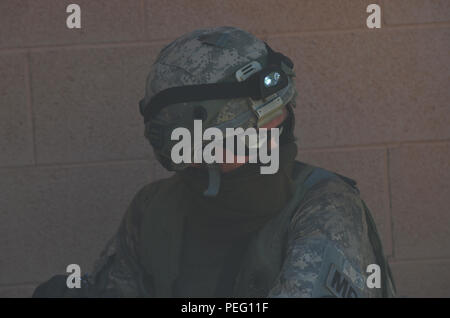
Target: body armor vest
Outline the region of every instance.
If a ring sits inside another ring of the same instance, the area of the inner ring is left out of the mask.
[[[288,228],[292,217],[299,207],[306,192],[314,185],[322,181],[332,178],[340,178],[354,187],[356,183],[350,179],[320,168],[298,162],[296,162],[293,170],[294,194],[283,209],[273,218],[268,221],[251,239],[245,251],[237,273],[233,278],[233,297],[266,297],[280,272],[285,255],[287,234]],[[146,209],[150,213],[145,213],[141,222],[140,237],[142,244],[138,252],[141,263],[146,272],[147,282],[147,287],[152,297],[172,297],[174,283],[178,275],[182,243],[182,239],[185,211],[185,207],[189,199],[184,193],[183,186],[176,178],[172,177],[159,187],[156,193]],[[384,297],[392,297],[395,289],[389,267],[383,253],[381,242],[372,217],[368,209],[364,203],[364,212],[368,226],[369,238],[381,271]],[[171,198],[175,200],[158,200],[158,198]]]

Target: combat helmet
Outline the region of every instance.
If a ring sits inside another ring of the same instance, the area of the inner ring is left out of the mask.
[[[180,171],[191,165],[184,163],[175,164],[171,159],[171,150],[176,141],[171,141],[171,134],[174,128],[185,127],[193,134],[195,119],[201,120],[203,128],[215,127],[225,132],[226,128],[258,128],[283,113],[283,108],[287,109],[289,114],[282,124],[283,129],[280,139],[293,138],[294,117],[292,107],[295,107],[295,98],[297,94],[293,80],[294,74],[292,61],[282,54],[274,51],[265,43],[246,31],[233,27],[219,27],[194,31],[180,37],[163,48],[157,57],[147,78],[145,96],[139,103],[140,112],[144,118],[146,136],[153,148],[158,161],[169,171]],[[204,195],[215,196],[219,190],[220,180],[220,171],[216,164],[208,164],[209,185]]]

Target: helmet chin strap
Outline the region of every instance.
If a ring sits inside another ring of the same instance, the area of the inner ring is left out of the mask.
[[[211,164],[208,164],[208,179],[209,177],[208,188],[204,191],[203,195],[207,197],[216,197],[218,193],[220,188],[221,178],[221,173],[220,169],[219,164],[215,163]]]

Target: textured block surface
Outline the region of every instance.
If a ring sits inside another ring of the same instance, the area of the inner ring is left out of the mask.
[[[10,284],[18,282],[41,282],[58,273],[64,273],[68,264],[79,264],[83,272],[89,270],[109,238],[115,233],[128,205],[139,188],[150,181],[151,167],[150,163],[143,162],[131,164],[117,164],[67,167],[63,168],[53,167],[40,168],[6,169],[0,170],[0,231],[2,238],[0,248],[0,284]]]
[[[439,261],[434,261],[410,262],[392,263],[391,268],[396,281],[399,297],[443,297],[447,298],[450,297],[450,260],[445,260]]]
[[[0,166],[8,166],[30,164],[34,162],[33,153],[33,136],[31,116],[29,110],[27,98],[26,71],[26,56],[22,54],[0,54],[0,76],[2,79],[0,82]]]
[[[141,0],[98,0],[94,1],[84,0],[71,1],[67,0],[5,0],[0,2],[0,47],[20,47],[69,44],[115,42],[143,40],[144,36],[144,25],[142,5]],[[81,9],[81,29],[69,29],[66,25],[66,20],[71,13],[66,13],[67,5],[77,3]]]
[[[317,30],[331,30],[351,28],[361,28],[366,27],[367,14],[366,9],[367,5],[373,2],[366,0],[285,0],[280,2],[267,0],[254,1],[250,0],[211,1],[207,0],[174,0],[170,1],[158,0],[147,0],[148,35],[150,39],[157,39],[174,38],[190,30],[222,25],[232,25],[260,35]]]
[[[79,162],[144,158],[150,156],[150,147],[144,137],[144,129],[143,120],[138,109],[138,102],[145,94],[145,79],[156,53],[154,46],[106,49],[80,49],[68,51],[52,50],[32,54],[32,79],[36,129],[37,163],[66,162]]]
[[[297,75],[296,82],[299,93],[296,112],[297,118],[297,133],[302,147],[323,147],[341,145],[357,145],[395,141],[445,139],[450,137],[449,85],[450,67],[447,56],[450,49],[450,29],[446,28],[416,30],[388,30],[363,32],[269,39],[269,44],[284,52],[293,59]]]
[[[396,258],[424,258],[428,257],[435,258],[450,257],[450,210],[449,206],[450,188],[450,143],[443,144],[406,146],[390,149],[390,169],[392,196],[392,207],[394,226],[394,250]]]
[[[450,2],[446,0],[383,0],[383,12],[385,16],[386,23],[389,25],[402,24],[424,23],[445,22],[450,22]]]

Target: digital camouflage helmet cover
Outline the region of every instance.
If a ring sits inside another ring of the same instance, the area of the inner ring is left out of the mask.
[[[145,134],[153,148],[158,160],[169,172],[182,170],[191,165],[184,163],[176,164],[171,159],[171,150],[176,141],[171,140],[171,134],[174,129],[180,127],[187,128],[194,135],[194,119],[202,120],[202,130],[212,127],[219,128],[224,134],[226,128],[258,128],[284,113],[283,109],[287,110],[289,114],[280,126],[283,130],[280,138],[292,135],[294,117],[292,110],[295,105],[296,90],[293,81],[294,74],[292,61],[281,53],[275,52],[265,43],[246,31],[232,27],[220,27],[216,28],[197,30],[182,36],[163,48],[157,57],[147,78],[145,96],[140,103],[140,111],[144,118],[145,126]],[[216,165],[208,163],[210,184],[206,195],[216,195],[220,182],[220,171]]]

